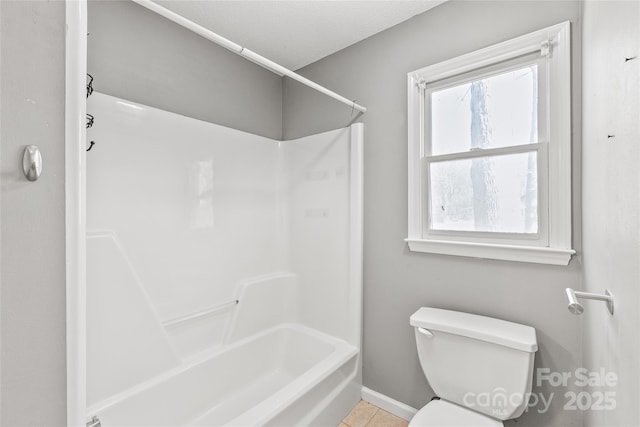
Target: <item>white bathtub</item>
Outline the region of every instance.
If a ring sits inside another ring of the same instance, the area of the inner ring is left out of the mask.
[[[332,411],[338,416],[351,404],[357,394],[355,380],[358,350],[346,342],[298,324],[282,324],[234,343],[217,352],[201,355],[182,366],[97,404],[89,409],[89,414],[98,416],[103,426],[201,426],[324,425],[335,421],[335,416],[329,416]]]

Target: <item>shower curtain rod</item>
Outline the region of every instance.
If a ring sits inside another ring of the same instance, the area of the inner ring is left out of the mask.
[[[333,98],[363,113],[367,111],[365,107],[334,92],[268,59],[213,32],[165,8],[150,0],[132,0],[136,3],[186,28],[211,41],[275,73],[289,77],[315,90]]]

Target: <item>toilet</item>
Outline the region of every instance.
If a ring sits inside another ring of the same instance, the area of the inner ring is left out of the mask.
[[[504,425],[502,421],[519,417],[527,407],[532,386],[534,361],[537,344],[535,328],[498,319],[466,313],[427,307],[422,307],[410,317],[410,325],[414,327],[419,360],[427,380],[439,399],[434,399],[417,412],[409,423],[409,427],[438,426],[478,427],[483,426],[499,427]]]

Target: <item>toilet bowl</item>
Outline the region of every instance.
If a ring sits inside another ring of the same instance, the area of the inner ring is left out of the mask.
[[[519,417],[527,407],[532,385],[534,360],[537,344],[535,328],[484,316],[434,308],[422,307],[410,317],[410,323],[414,328],[419,359],[426,378],[439,399],[433,400],[423,407],[411,420],[409,427],[430,426],[449,426],[466,427],[489,426],[496,427],[503,426],[502,421]]]

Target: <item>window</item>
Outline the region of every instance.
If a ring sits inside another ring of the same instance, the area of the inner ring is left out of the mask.
[[[407,241],[411,250],[415,251],[518,261],[566,265],[575,252],[571,248],[571,196],[570,51],[569,26],[567,22],[409,73],[408,78],[409,118],[409,233]]]

